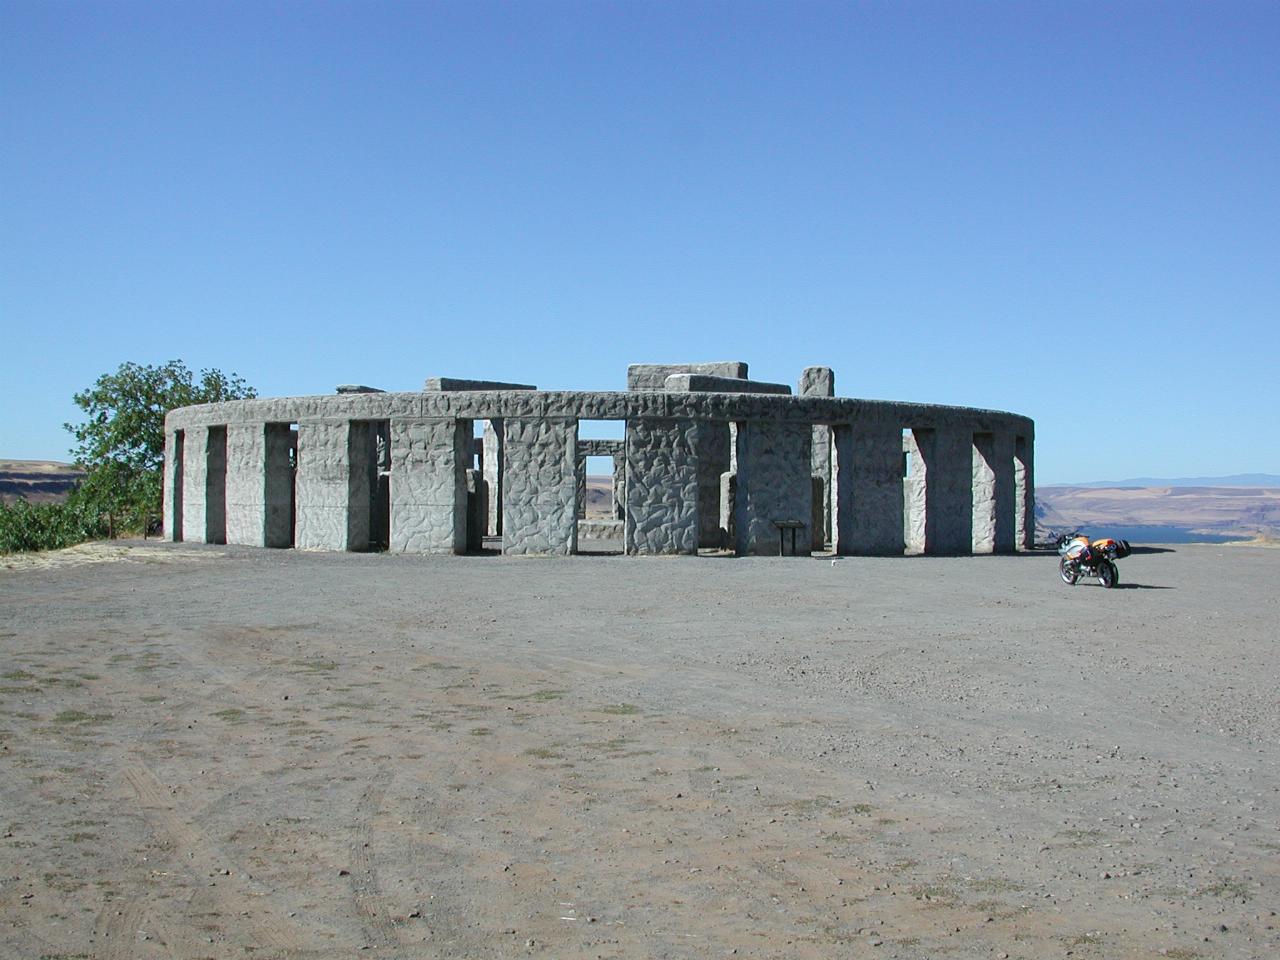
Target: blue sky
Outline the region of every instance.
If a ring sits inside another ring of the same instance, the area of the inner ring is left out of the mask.
[[[1039,481],[1280,471],[1280,56],[1280,5],[1273,3],[750,3],[60,3],[0,1],[0,457],[66,459],[73,394],[125,360],[235,370],[267,396],[329,392],[340,381],[416,390],[427,375],[478,376],[570,389],[623,389],[628,362],[745,359],[756,378],[794,383],[806,364],[834,366],[840,395],[996,407],[1035,418]]]

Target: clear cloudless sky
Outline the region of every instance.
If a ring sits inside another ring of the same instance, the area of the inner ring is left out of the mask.
[[[412,391],[430,374],[515,380],[555,389],[624,389],[628,362],[743,359],[755,378],[794,383],[804,365],[832,365],[840,395],[995,407],[1035,418],[1040,482],[1280,470],[1280,3],[1260,2],[695,2],[86,2],[0,1],[0,457],[67,459],[73,394],[126,360],[234,370],[268,396],[326,393],[345,381]]]

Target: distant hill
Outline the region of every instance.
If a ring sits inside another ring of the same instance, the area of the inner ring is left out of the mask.
[[[1036,486],[1037,526],[1043,531],[1063,532],[1076,528],[1150,542],[1174,542],[1201,539],[1218,540],[1277,536],[1280,532],[1280,476],[1269,486],[1206,485],[1197,486],[1168,483],[1139,487],[1140,479],[1108,487],[1100,485],[1056,485]]]
[[[1063,486],[1091,488],[1154,487],[1249,487],[1280,488],[1280,475],[1256,473],[1215,477],[1175,478],[1172,479],[1144,477],[1121,480],[1111,480],[1080,482],[1052,486]]]
[[[0,501],[10,504],[23,497],[31,503],[62,502],[85,474],[69,463],[50,461],[0,460]]]

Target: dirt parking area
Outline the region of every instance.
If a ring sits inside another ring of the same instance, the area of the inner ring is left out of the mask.
[[[156,543],[100,547],[93,560],[0,567],[0,956],[20,958],[685,957],[821,958],[1278,957],[1280,893],[1280,550],[1192,546],[1135,554],[1120,563],[1121,588],[1062,584],[1053,556],[841,560],[581,557],[559,560],[308,554]]]

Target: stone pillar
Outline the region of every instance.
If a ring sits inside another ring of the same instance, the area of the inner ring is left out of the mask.
[[[265,499],[266,433],[263,423],[229,424],[227,432],[226,530],[228,543],[262,547],[266,546],[266,503]]]
[[[292,515],[293,477],[289,456],[292,445],[292,431],[288,423],[229,424],[227,431],[226,542],[263,547],[289,547],[293,538]]]
[[[467,494],[466,473],[473,456],[472,421],[449,418],[401,418],[391,420],[390,451],[391,456],[390,513],[390,551],[441,554],[465,553],[467,549]]]
[[[811,425],[757,420],[739,424],[737,448],[737,486],[735,500],[736,549],[739,555],[778,555],[780,540],[775,521],[798,521],[803,525],[796,533],[797,553],[807,554],[812,540]],[[785,537],[789,548],[791,533]]]
[[[483,438],[483,468],[484,480],[487,486],[488,510],[487,536],[500,536],[502,532],[502,454],[503,420],[489,420],[485,422]]]
[[[701,423],[691,420],[638,418],[626,421],[626,499],[624,549],[627,554],[696,554],[700,538],[699,510],[700,496],[700,475],[698,448]]]
[[[1019,436],[1015,438],[1014,455],[1014,527],[1015,547],[1019,550],[1033,550],[1035,543],[1035,508],[1033,438]]]
[[[371,421],[304,421],[299,422],[296,485],[296,545],[299,549],[343,551],[368,549],[372,506],[371,465],[376,469],[373,447],[374,431]]]
[[[973,435],[972,466],[972,553],[979,554],[1012,552],[1014,545],[1014,437],[1005,434],[977,433]]]
[[[900,427],[871,427],[856,423],[852,425],[837,425],[833,431],[834,462],[833,466],[834,494],[833,540],[836,553],[863,555],[902,555],[904,548],[904,524],[903,435]]]
[[[948,427],[930,429],[913,429],[904,448],[911,454],[912,474],[904,480],[904,486],[909,492],[908,548],[927,554],[948,555],[965,555],[971,552],[973,531],[972,456],[972,435],[969,431]]]
[[[482,470],[469,469],[465,470],[467,497],[466,546],[468,552],[480,552],[483,548],[483,541],[488,519],[487,490]]]
[[[734,513],[736,500],[737,482],[737,475],[733,472],[725,472],[721,476],[719,523],[720,542],[719,547],[727,549],[734,549],[736,541],[736,532],[734,524]]]
[[[827,540],[823,531],[829,500],[826,494],[823,477],[812,474],[811,533],[812,539],[811,548],[812,552],[821,552],[825,549]]]
[[[933,437],[932,430],[908,430],[901,435],[900,446],[901,461],[899,470],[903,492],[903,535],[906,551],[910,553],[926,553],[927,485],[927,463],[922,448],[931,448]]]
[[[614,520],[621,520],[625,519],[626,460],[625,453],[614,453],[613,458],[612,515]]]
[[[183,538],[189,542],[212,543],[226,543],[226,426],[190,427],[185,433],[183,448],[182,481],[182,518]]]
[[[822,478],[823,484],[822,516],[821,537],[815,529],[814,542],[816,546],[821,538],[822,546],[814,548],[820,550],[829,542],[833,542],[833,497],[828,495],[832,490],[832,428],[826,425],[814,425],[812,429],[811,459],[813,476]],[[835,397],[834,371],[828,367],[816,366],[804,368],[799,383],[798,394],[803,397]]]
[[[716,548],[722,544],[720,519],[721,475],[729,469],[731,437],[728,421],[696,421],[693,435],[696,454],[699,523],[698,546]]]
[[[587,456],[579,452],[575,452],[575,511],[578,519],[585,519],[586,515],[587,489]]]
[[[504,424],[504,466],[502,490],[502,530],[504,554],[573,554],[577,548],[576,485],[576,419],[559,420],[539,417],[535,419],[506,418]]]
[[[183,463],[185,440],[185,431],[178,430],[166,433],[162,503],[164,534],[167,539],[174,542],[183,541]]]

